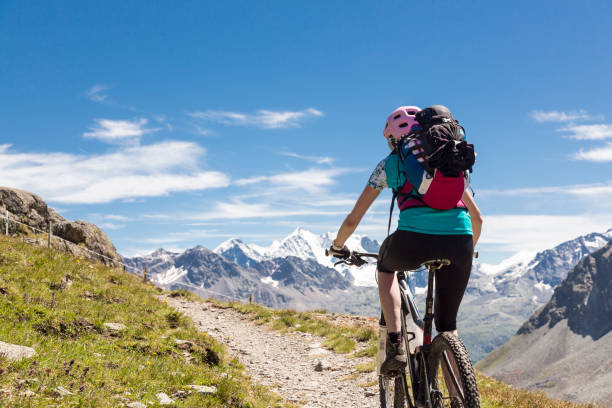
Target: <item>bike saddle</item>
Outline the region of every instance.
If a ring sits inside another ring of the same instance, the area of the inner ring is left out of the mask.
[[[447,266],[451,264],[450,260],[446,259],[435,259],[433,260],[429,260],[422,263],[421,266],[424,266],[431,270],[437,270],[443,267],[443,266]]]

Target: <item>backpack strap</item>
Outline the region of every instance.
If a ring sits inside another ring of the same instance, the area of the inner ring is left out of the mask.
[[[390,234],[390,229],[392,217],[394,206],[395,201],[398,196],[399,192],[395,189],[393,189],[393,194],[390,207],[389,214],[388,227],[388,231],[387,238]]]

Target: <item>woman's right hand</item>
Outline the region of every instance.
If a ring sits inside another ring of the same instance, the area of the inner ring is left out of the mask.
[[[335,246],[333,243],[327,251],[326,250],[326,255],[335,257],[339,259],[347,259],[350,255],[350,251],[345,244],[342,248],[340,248]]]

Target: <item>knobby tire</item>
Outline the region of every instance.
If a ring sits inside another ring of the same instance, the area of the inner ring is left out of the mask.
[[[480,401],[473,367],[468,353],[462,341],[456,336],[449,333],[440,333],[434,339],[431,345],[429,357],[429,368],[432,384],[432,398],[433,408],[480,408]]]
[[[403,382],[407,381],[405,375],[401,375],[394,378],[379,376],[379,384],[380,406],[382,408],[406,408],[406,403]]]

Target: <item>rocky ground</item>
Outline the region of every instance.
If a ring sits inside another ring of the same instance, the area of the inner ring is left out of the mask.
[[[371,358],[353,358],[321,348],[321,338],[307,333],[296,332],[280,333],[252,323],[247,317],[231,309],[222,309],[205,302],[194,302],[178,298],[167,298],[168,303],[187,316],[191,317],[197,327],[227,346],[230,351],[248,370],[255,381],[272,389],[288,401],[307,408],[340,407],[378,407],[378,386],[376,372],[360,373],[355,369],[356,365],[371,362]]]

